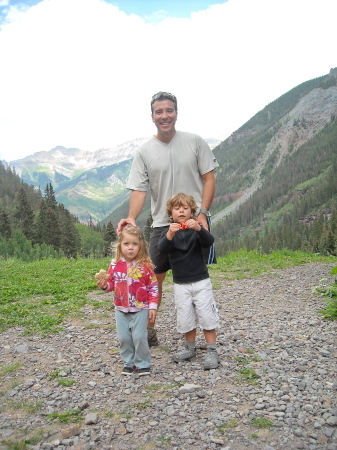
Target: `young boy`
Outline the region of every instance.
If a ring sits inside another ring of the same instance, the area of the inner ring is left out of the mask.
[[[204,359],[204,370],[216,369],[219,363],[216,348],[216,329],[219,324],[219,316],[213,296],[211,280],[203,257],[202,248],[210,247],[214,241],[214,237],[195,220],[196,208],[196,203],[193,197],[187,194],[179,193],[170,198],[167,202],[166,209],[171,222],[167,230],[163,231],[158,244],[159,252],[168,254],[173,275],[177,324],[177,332],[185,334],[186,348],[173,355],[174,362],[179,362],[192,359],[196,356],[196,346],[195,342],[197,322],[202,329],[206,340],[207,352]]]

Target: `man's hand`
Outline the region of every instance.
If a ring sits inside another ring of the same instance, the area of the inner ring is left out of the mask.
[[[197,218],[197,222],[201,225],[202,225],[204,229],[209,230],[208,223],[207,225],[207,220],[206,216],[202,213],[200,213]]]
[[[119,223],[118,222],[117,230],[116,230],[118,235],[120,235],[123,228],[128,224],[132,225],[132,226],[136,227],[136,223],[134,219],[132,218],[124,218],[126,219],[121,219]]]

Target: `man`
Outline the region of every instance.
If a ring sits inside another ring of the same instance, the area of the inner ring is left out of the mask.
[[[128,223],[136,226],[135,222],[144,205],[148,188],[151,193],[151,212],[153,220],[151,232],[149,249],[151,258],[155,266],[155,272],[157,277],[159,294],[158,309],[160,305],[162,294],[162,286],[167,272],[170,268],[168,256],[160,254],[158,250],[158,242],[162,231],[168,224],[166,209],[166,202],[173,195],[179,192],[186,192],[195,198],[198,208],[198,221],[204,228],[209,229],[209,210],[213,200],[215,189],[215,179],[214,170],[218,164],[212,152],[206,143],[200,136],[190,133],[177,131],[175,127],[178,113],[176,97],[169,92],[159,92],[152,97],[151,104],[152,119],[157,129],[157,134],[139,148],[134,158],[127,186],[132,191],[130,199],[128,218],[120,220],[116,233],[120,233],[122,226]],[[149,330],[149,345],[159,345],[155,330]]]

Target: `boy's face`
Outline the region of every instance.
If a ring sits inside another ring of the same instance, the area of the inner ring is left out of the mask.
[[[193,216],[191,208],[187,203],[184,203],[180,205],[177,204],[173,206],[172,211],[172,217],[173,221],[179,223],[184,222],[192,218]]]

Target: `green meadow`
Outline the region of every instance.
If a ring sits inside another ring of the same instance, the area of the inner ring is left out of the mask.
[[[78,312],[83,305],[94,301],[86,295],[89,291],[98,289],[94,275],[102,268],[106,269],[109,263],[108,259],[47,259],[30,262],[24,262],[17,260],[1,260],[0,311],[0,332],[15,326],[23,326],[25,334],[37,334],[44,335],[59,332],[62,328],[62,322],[69,316]],[[298,252],[284,251],[279,251],[269,255],[263,255],[255,251],[249,252],[243,250],[218,259],[218,263],[209,267],[214,289],[219,289],[230,280],[262,276],[275,270],[312,262],[334,263],[336,258]],[[172,284],[172,278],[169,273],[166,280],[166,285]],[[317,294],[325,294],[321,289]],[[329,273],[327,268],[327,278]]]

